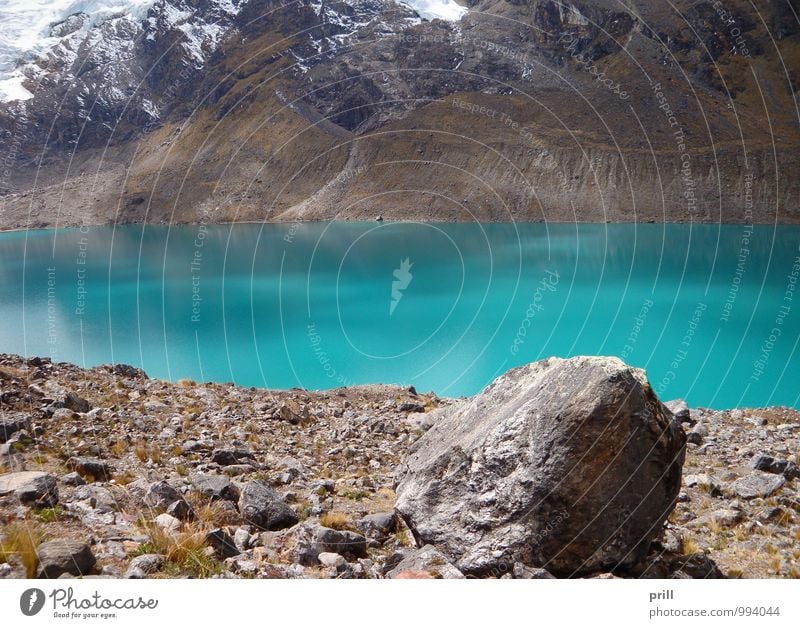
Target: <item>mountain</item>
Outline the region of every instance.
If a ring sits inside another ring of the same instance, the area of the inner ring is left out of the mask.
[[[519,220],[797,222],[800,217],[798,78],[800,71],[800,23],[797,0],[776,0],[760,7],[744,0],[658,3],[639,0],[445,0],[294,0],[159,0],[34,2],[6,2],[0,51],[0,119],[5,167],[0,183],[1,228],[129,222],[201,222],[328,219]]]

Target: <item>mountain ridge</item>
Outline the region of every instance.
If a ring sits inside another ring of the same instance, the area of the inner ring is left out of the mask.
[[[8,174],[2,181],[3,228],[136,222],[277,221],[350,219],[445,220],[659,221],[795,223],[800,215],[797,148],[800,143],[795,86],[800,52],[800,23],[791,4],[778,2],[756,12],[744,2],[676,2],[675,11],[641,2],[532,0],[472,2],[461,20],[423,20],[409,6],[386,0],[268,3],[265,11],[249,1],[159,0],[148,11],[130,61],[117,69],[118,77],[140,77],[137,90],[122,105],[102,96],[119,89],[114,81],[100,84],[91,52],[78,53],[71,68],[82,69],[72,82],[54,78],[27,101],[0,104],[0,125],[9,141]],[[224,12],[225,32],[193,59],[188,35]],[[90,107],[76,98],[92,83],[98,96]],[[125,37],[106,25],[110,42]],[[178,9],[192,17],[174,18]]]

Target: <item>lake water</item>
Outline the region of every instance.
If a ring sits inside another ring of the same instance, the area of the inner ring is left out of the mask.
[[[800,228],[742,226],[342,223],[326,224],[144,227],[140,226],[0,233],[0,352],[46,356],[87,366],[117,361],[143,367],[149,375],[174,380],[231,381],[248,386],[321,389],[361,383],[410,384],[448,396],[471,395],[508,368],[551,355],[609,354],[645,368],[661,399],[684,397],[692,404],[718,408],[780,404],[799,407],[798,344],[800,337],[800,295],[794,290],[800,270]]]

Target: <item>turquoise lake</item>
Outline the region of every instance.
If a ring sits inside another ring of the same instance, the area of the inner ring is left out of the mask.
[[[775,405],[800,406],[798,343],[800,339],[800,295],[795,290],[800,269],[800,228],[792,226],[501,224],[340,223],[290,225],[130,226],[0,233],[0,352],[45,356],[86,366],[114,362],[141,366],[151,377],[227,382],[259,387],[324,389],[363,383],[396,383],[445,396],[472,395],[508,368],[544,357],[589,354],[615,355],[644,368],[661,399],[684,397],[691,405],[724,408]]]

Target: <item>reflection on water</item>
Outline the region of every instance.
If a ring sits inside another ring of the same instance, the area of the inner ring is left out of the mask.
[[[322,224],[95,228],[0,234],[0,351],[37,355],[89,365],[112,361],[134,364],[156,377],[224,381],[256,386],[326,388],[347,384],[378,382],[410,384],[446,395],[471,395],[507,368],[550,355],[614,354],[647,369],[657,391],[663,398],[686,397],[692,404],[716,407],[777,404],[798,406],[798,391],[792,380],[800,331],[800,304],[793,301],[799,265],[800,228],[760,226],[749,239],[741,226],[640,225],[446,224],[341,223]],[[392,292],[398,271],[403,278],[399,292]]]

